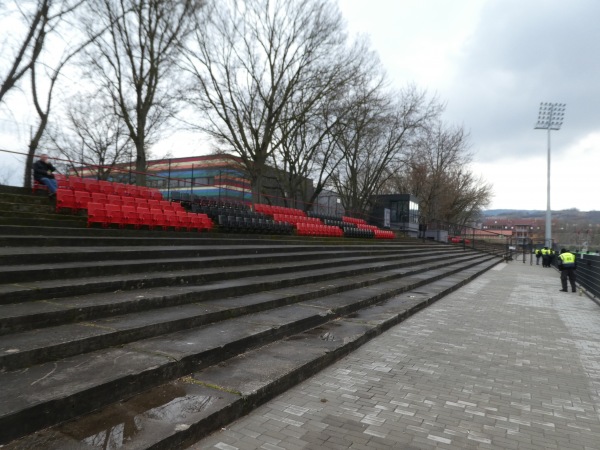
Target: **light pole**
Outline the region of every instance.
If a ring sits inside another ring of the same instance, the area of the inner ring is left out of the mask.
[[[563,122],[566,104],[562,103],[546,103],[542,102],[540,105],[538,121],[534,129],[543,129],[547,130],[547,202],[546,217],[545,240],[545,244],[548,248],[552,248],[551,212],[550,199],[550,187],[551,149],[550,130],[559,130]]]

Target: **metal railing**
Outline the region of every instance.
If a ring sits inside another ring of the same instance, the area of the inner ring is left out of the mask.
[[[145,175],[148,180],[161,182],[161,186],[155,186],[170,200],[176,193],[191,199],[195,197],[202,199],[207,198],[193,193],[204,188],[211,188],[214,192],[208,198],[220,202],[240,202],[251,206],[254,202],[251,187],[245,187],[241,190],[233,188],[221,179],[225,171],[217,169],[212,183],[205,183],[198,180],[195,176],[202,167],[190,164],[191,179],[174,176],[171,169],[171,159],[160,160],[161,164],[166,164],[166,169],[162,170],[163,174],[145,171],[140,172],[133,169],[133,163],[104,166],[82,162],[79,166],[75,168],[73,161],[54,156],[52,160],[60,163],[63,167],[62,173],[67,176],[72,175],[83,176],[89,178],[107,178],[112,181],[131,184],[135,182],[136,174]],[[510,251],[508,237],[496,232],[438,220],[433,220],[425,224],[419,224],[419,238],[460,245],[465,249],[470,248],[494,254],[509,259]],[[363,212],[354,212],[343,208],[339,212],[336,200],[335,214],[353,217],[360,217],[371,223],[374,218]],[[285,204],[288,199],[262,193],[263,201],[267,203]],[[446,238],[426,236],[427,230],[436,230],[445,234]],[[319,213],[319,203],[311,204],[306,203],[305,207]],[[0,151],[15,155],[26,156],[25,153],[0,149]],[[396,235],[402,236],[404,232],[400,231]]]
[[[596,255],[582,254],[576,254],[577,258],[577,266],[576,273],[577,283],[581,286],[595,298],[600,298],[600,256]]]
[[[502,257],[506,259],[510,259],[510,251],[509,247],[510,239],[509,237],[496,232],[449,222],[437,220],[432,220],[425,224],[421,224],[419,228],[420,238],[446,242],[450,244],[459,245],[466,249],[468,248],[486,252]]]

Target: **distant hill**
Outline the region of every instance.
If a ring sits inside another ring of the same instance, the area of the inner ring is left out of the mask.
[[[482,214],[484,220],[491,217],[499,217],[505,219],[525,219],[544,219],[546,214],[546,210],[522,210],[500,209],[484,210]],[[552,211],[552,215],[553,221],[570,221],[575,223],[587,221],[589,223],[600,224],[600,211],[588,211],[590,212],[581,211],[574,208],[570,209],[557,211]]]
[[[521,217],[521,218],[526,217],[534,216],[545,215],[545,211],[539,210],[524,210],[502,209],[493,209],[491,210],[486,210],[482,213],[484,217],[496,216],[500,216]]]

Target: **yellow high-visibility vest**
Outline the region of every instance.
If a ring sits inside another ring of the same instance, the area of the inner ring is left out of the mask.
[[[558,257],[561,259],[563,263],[563,267],[570,267],[575,265],[575,259],[576,259],[575,255],[569,252],[565,252],[567,253],[563,253]]]

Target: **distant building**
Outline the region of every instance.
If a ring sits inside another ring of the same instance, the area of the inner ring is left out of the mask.
[[[316,213],[321,214],[332,216],[340,217],[346,214],[345,209],[342,205],[341,199],[337,193],[333,191],[329,190],[323,190],[317,197],[312,207],[312,211]]]
[[[369,222],[381,228],[385,228],[407,233],[410,237],[417,237],[419,232],[419,221],[420,217],[418,199],[414,196],[410,194],[387,194],[373,197],[373,206],[370,214],[370,218]]]
[[[511,236],[513,245],[522,245],[531,243],[535,244],[544,241],[545,226],[539,219],[505,219],[492,217],[485,220],[482,224],[482,230],[487,230],[497,232],[502,231],[502,234]]]
[[[175,192],[184,192],[212,199],[219,199],[225,201],[252,201],[252,190],[250,182],[240,158],[229,155],[209,155],[193,157],[164,159],[147,162],[147,186],[157,188],[168,198]]]
[[[174,192],[194,194],[200,197],[225,201],[236,201],[253,202],[252,182],[240,157],[224,154],[178,158],[172,158],[148,161],[146,172],[147,176],[146,185],[160,190],[165,198],[170,198]],[[290,195],[281,184],[279,180],[289,174],[280,173],[274,168],[267,166],[264,173],[262,194],[263,202],[280,206],[291,206],[306,210],[303,198],[310,198],[314,191],[313,182],[307,178],[300,179],[298,184],[303,192],[290,201]],[[112,169],[109,180],[135,184],[136,180],[135,163],[128,164],[118,164]],[[91,166],[80,172],[84,177],[97,177],[97,168]]]
[[[310,205],[304,201],[312,198],[314,191],[314,184],[312,179],[296,175],[292,176],[289,172],[283,172],[276,168],[267,165],[264,170],[262,182],[262,191],[263,203],[267,203],[272,205],[296,208],[303,210],[311,210]],[[288,190],[284,180],[293,183],[296,187],[297,191],[294,196]],[[291,181],[287,178],[294,178]]]
[[[487,241],[492,242],[498,241],[502,243],[506,243],[506,238],[513,238],[513,230],[487,230],[475,229],[473,230],[465,231],[465,236],[468,238],[472,236],[474,239]]]

